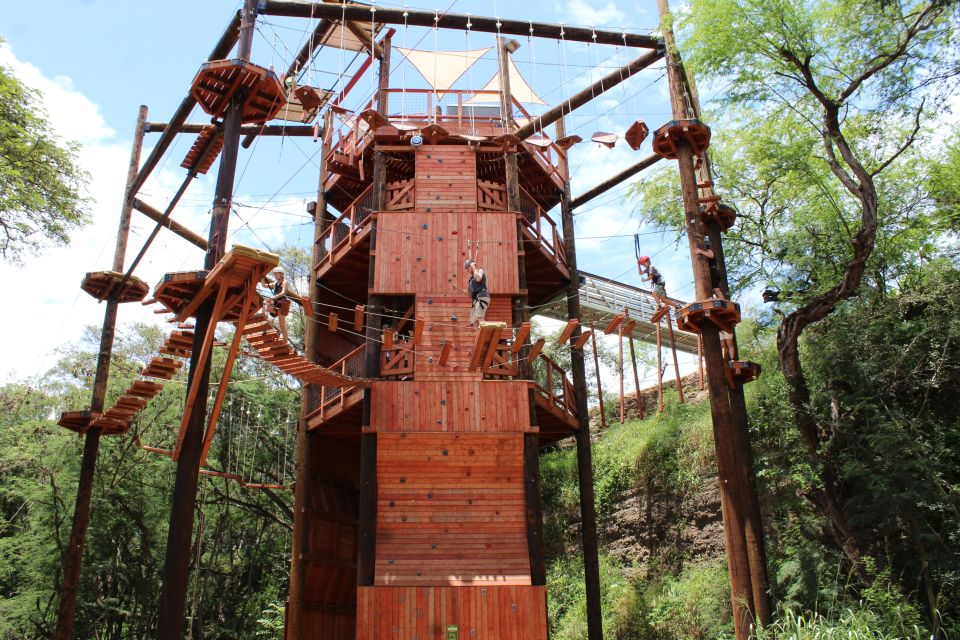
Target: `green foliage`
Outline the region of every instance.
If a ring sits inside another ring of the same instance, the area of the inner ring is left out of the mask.
[[[756,636],[757,640],[917,640],[927,640],[930,636],[928,631],[918,626],[896,625],[890,628],[882,621],[883,613],[861,603],[844,609],[835,617],[822,615],[816,612],[803,614],[790,609],[784,609],[778,612],[772,625],[764,629],[757,630]]]
[[[556,561],[550,566],[548,574],[548,591],[551,595],[548,604],[548,612],[552,631],[551,637],[560,640],[581,640],[587,638],[585,586],[582,579],[583,567],[580,557]],[[602,605],[604,637],[614,640],[625,640],[637,638],[642,624],[642,601],[634,583],[628,576],[626,571],[613,557],[602,555],[600,559],[601,598]]]
[[[0,255],[11,262],[19,262],[24,253],[35,253],[47,243],[62,245],[69,241],[69,231],[89,221],[85,210],[86,202],[80,194],[88,177],[78,166],[76,144],[61,145],[54,137],[45,115],[38,106],[37,93],[23,84],[9,69],[0,68]]]
[[[732,606],[729,593],[729,585],[725,562],[721,558],[685,565],[678,576],[667,576],[660,588],[660,592],[652,598],[648,622],[658,638],[665,640],[698,639],[713,639],[732,632]]]
[[[52,634],[60,574],[60,556],[69,533],[83,441],[52,423],[59,411],[88,405],[99,335],[91,330],[80,344],[62,350],[60,362],[38,382],[0,387],[0,613],[0,638],[44,638]],[[132,436],[102,438],[79,592],[75,637],[149,637],[155,628],[174,472],[170,459],[138,450]],[[201,478],[195,529],[196,546],[187,609],[193,637],[216,638],[253,637],[259,619],[270,619],[264,611],[286,596],[292,496],[279,491],[272,500],[265,491],[247,490],[221,478]],[[282,385],[256,379],[256,362],[240,359],[231,387],[207,467],[239,472],[248,480],[282,483],[282,463],[292,438],[287,418],[296,416],[298,395]],[[146,444],[170,449],[178,428],[186,374],[179,375],[139,415],[130,433]],[[163,336],[156,328],[139,326],[117,335],[107,403],[118,397],[157,349]],[[214,377],[222,366],[222,352],[214,360]]]
[[[942,156],[933,160],[930,164],[927,187],[936,205],[936,209],[945,227],[956,233],[960,230],[960,134],[955,133],[949,141]]]

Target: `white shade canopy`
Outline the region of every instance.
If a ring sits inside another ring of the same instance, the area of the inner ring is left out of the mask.
[[[449,90],[467,71],[474,64],[493,48],[459,51],[427,51],[394,47],[394,50],[400,52],[419,72],[435,91],[442,92]]]
[[[527,104],[546,104],[534,91],[522,76],[511,57],[508,61],[508,69],[511,95],[517,101]],[[467,100],[464,104],[477,104],[498,102],[488,94],[478,94]],[[501,91],[499,74],[497,72],[481,90],[486,91]]]

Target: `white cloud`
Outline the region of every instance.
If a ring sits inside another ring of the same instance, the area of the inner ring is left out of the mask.
[[[18,58],[7,43],[0,47],[0,62],[28,85],[42,92],[41,104],[56,133],[65,140],[76,140],[83,145],[78,155],[79,164],[91,175],[87,193],[92,221],[88,226],[72,234],[70,246],[45,250],[41,255],[27,258],[23,267],[0,262],[0,278],[16,289],[17,312],[4,314],[0,324],[6,335],[17,337],[6,342],[0,372],[0,382],[37,376],[55,363],[55,349],[79,338],[85,326],[102,324],[104,307],[78,287],[86,272],[109,269],[112,264],[122,197],[132,141],[117,138],[116,133],[106,122],[98,105],[75,89],[71,80],[61,76],[49,78],[33,65]],[[182,264],[183,269],[194,268],[202,258],[200,251],[162,229],[152,249],[136,273],[151,286],[173,265]],[[172,169],[160,172],[148,185],[157,196],[144,198],[160,208],[164,207],[167,190],[182,180]],[[134,212],[127,252],[127,265],[140,248],[154,223]],[[119,326],[138,321],[161,322],[150,308],[131,302],[120,307]],[[178,207],[178,220],[195,229],[203,228],[205,207]],[[195,199],[198,185],[204,191],[205,182],[200,182],[190,194]],[[207,187],[204,200],[209,203],[212,198]]]
[[[584,0],[568,0],[562,11],[563,15],[568,18],[569,23],[578,25],[595,26],[619,26],[623,24],[625,14],[612,2],[608,2],[600,6],[595,6]]]

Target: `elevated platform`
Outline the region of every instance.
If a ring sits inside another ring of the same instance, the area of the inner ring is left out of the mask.
[[[112,292],[120,303],[140,301],[146,296],[149,288],[143,281],[135,276],[131,276],[124,282],[122,273],[108,270],[109,271],[88,272],[84,277],[81,284],[81,288],[90,295],[100,301],[107,299]]]

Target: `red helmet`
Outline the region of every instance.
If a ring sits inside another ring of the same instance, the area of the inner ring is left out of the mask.
[[[641,256],[637,259],[638,264],[649,264],[650,260],[649,256]]]

